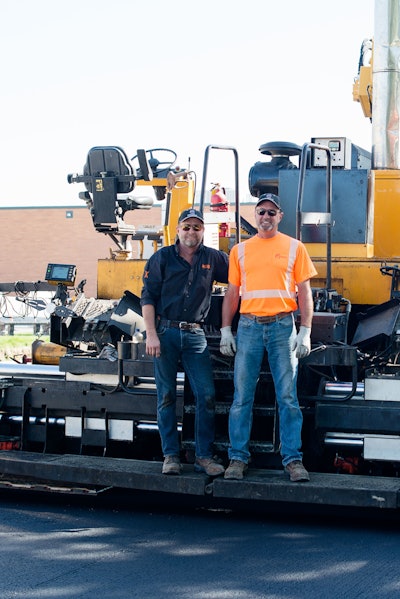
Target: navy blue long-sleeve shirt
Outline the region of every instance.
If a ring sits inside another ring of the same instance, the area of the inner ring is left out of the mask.
[[[202,323],[205,319],[210,309],[212,287],[214,282],[228,283],[228,257],[224,252],[210,248],[201,244],[194,255],[192,264],[190,264],[178,254],[179,240],[174,245],[163,247],[150,257],[145,267],[143,278],[143,288],[141,298],[141,305],[152,304],[155,308],[156,316],[170,320]]]

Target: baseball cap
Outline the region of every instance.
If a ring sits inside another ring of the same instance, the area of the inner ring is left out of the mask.
[[[269,201],[275,204],[278,209],[281,210],[280,201],[279,197],[277,195],[270,193],[266,193],[261,195],[258,199],[256,203],[256,208],[261,202],[268,201]]]
[[[194,208],[189,208],[191,209],[184,210],[180,215],[178,220],[178,224],[190,218],[195,218],[199,219],[202,223],[204,223],[204,219],[202,213]]]

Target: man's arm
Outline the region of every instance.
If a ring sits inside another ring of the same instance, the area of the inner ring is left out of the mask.
[[[240,288],[232,283],[229,283],[223,300],[222,307],[222,327],[231,326],[234,317],[237,311],[239,303],[239,294]]]
[[[146,332],[146,353],[151,356],[158,357],[160,356],[160,341],[156,331],[155,312],[155,308],[153,304],[143,304],[142,307],[142,313],[144,321]]]
[[[310,354],[311,348],[311,330],[313,314],[313,301],[310,281],[308,280],[298,284],[298,302],[301,318],[301,325],[298,333],[294,341],[292,350],[296,352],[296,358],[303,358]]]
[[[301,316],[301,325],[306,327],[311,328],[312,324],[313,312],[313,302],[310,279],[298,284],[298,300],[299,308]]]
[[[140,301],[146,332],[146,353],[151,356],[160,357],[160,341],[156,331],[156,306],[162,291],[162,270],[161,266],[163,249],[160,249],[150,257],[145,266],[143,277],[143,287]]]
[[[220,250],[219,249],[218,254],[217,267],[215,276],[215,280],[220,283],[228,283],[228,257],[226,253]]]
[[[239,296],[240,288],[237,286],[230,283],[229,284],[223,300],[222,309],[222,318],[221,335],[220,350],[223,355],[232,356],[236,353],[236,343],[231,331],[231,327],[232,321],[237,311],[239,303]]]

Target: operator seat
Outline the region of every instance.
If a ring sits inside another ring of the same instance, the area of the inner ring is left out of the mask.
[[[149,209],[153,204],[152,197],[135,198],[128,195],[134,190],[137,177],[136,172],[123,149],[117,146],[96,146],[89,150],[86,163],[83,170],[83,177],[87,191],[80,195],[89,205],[94,225],[97,231],[105,233],[127,235],[135,233],[135,226],[126,224],[124,220],[124,215],[127,210],[140,209]]]

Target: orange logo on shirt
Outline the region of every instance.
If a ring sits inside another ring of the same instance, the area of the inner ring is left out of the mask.
[[[209,264],[202,264],[202,269],[206,269],[210,270],[211,269],[211,265]]]

